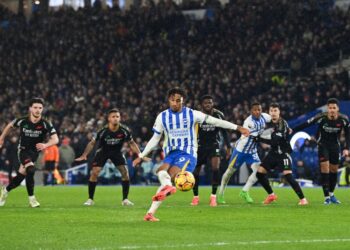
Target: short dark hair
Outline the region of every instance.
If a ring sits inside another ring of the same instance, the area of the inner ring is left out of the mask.
[[[260,106],[262,105],[258,102],[253,102],[250,107],[251,108],[253,108],[255,106]]]
[[[276,102],[272,102],[274,103],[271,103],[269,107],[272,108],[276,108],[280,109],[280,104]]]
[[[339,100],[336,98],[330,98],[329,100],[328,98],[327,105],[332,104],[337,104],[335,105],[339,106]]]
[[[38,103],[43,105],[44,107],[44,102],[43,98],[35,97],[31,99],[29,103],[29,107],[30,107],[34,104],[38,104]]]
[[[175,87],[171,89],[168,92],[167,97],[170,98],[170,96],[177,94],[181,95],[184,99],[186,98],[186,94],[185,90],[179,87]]]
[[[107,114],[108,114],[108,116],[112,113],[120,113],[119,109],[115,108],[111,109],[110,109]]]
[[[200,97],[200,102],[204,102],[202,101],[209,99],[213,100],[213,97],[211,95],[207,94]]]

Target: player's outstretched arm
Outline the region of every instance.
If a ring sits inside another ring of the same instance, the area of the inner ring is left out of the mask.
[[[213,125],[217,127],[223,128],[225,129],[236,130],[238,131],[245,136],[249,136],[249,132],[250,133],[248,129],[230,122],[216,118],[211,116],[207,116],[205,120],[206,123]]]
[[[49,141],[46,143],[40,143],[36,144],[36,147],[38,151],[40,151],[48,147],[58,144],[59,140],[59,139],[57,134],[52,134],[50,137]]]
[[[150,140],[147,144],[145,148],[142,153],[139,154],[137,158],[133,161],[133,165],[134,167],[140,163],[143,159],[148,160],[144,158],[157,146],[161,138],[161,134],[155,133],[154,134]]]
[[[5,139],[11,129],[12,127],[13,129],[13,122],[9,122],[11,123],[7,124],[3,131],[3,132],[0,137],[0,148],[2,148]]]
[[[80,161],[87,160],[87,157],[94,147],[96,142],[95,139],[92,139],[87,145],[83,153],[80,157],[76,158],[75,161]]]
[[[321,113],[309,119],[305,122],[293,128],[292,132],[297,132],[306,128],[316,123],[323,117],[324,117],[325,113]]]

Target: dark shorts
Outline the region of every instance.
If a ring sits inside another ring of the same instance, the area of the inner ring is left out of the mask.
[[[291,170],[292,170],[292,163],[291,158],[289,154],[284,154],[268,153],[268,154],[262,161],[261,166],[265,168],[267,170],[275,169],[280,171]]]
[[[46,161],[45,164],[45,170],[49,171],[53,171],[55,168],[56,162],[54,161]]]
[[[98,151],[97,149],[92,165],[92,167],[104,167],[104,166],[108,159],[110,159],[115,166],[127,165],[127,162],[124,155],[121,153],[111,153],[105,152],[101,149],[99,149]]]
[[[213,157],[220,157],[220,148],[218,147],[203,148],[199,147],[197,156],[198,154],[197,166],[200,166],[204,164],[207,164],[208,160],[209,160]]]
[[[329,161],[330,163],[331,164],[338,165],[340,161],[341,157],[341,153],[340,148],[338,144],[332,145],[319,144],[318,147],[318,154],[319,160],[320,162],[324,162]]]
[[[23,149],[19,149],[18,152],[18,159],[21,165],[25,165],[32,161],[34,164],[37,159],[39,154],[39,152],[33,150]]]

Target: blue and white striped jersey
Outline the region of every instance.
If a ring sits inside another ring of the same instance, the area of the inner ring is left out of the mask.
[[[197,158],[197,154],[198,144],[197,140],[198,128],[196,125],[204,122],[207,116],[207,115],[199,111],[193,110],[187,107],[183,107],[182,111],[176,113],[169,109],[165,110],[158,115],[155,123],[153,127],[153,131],[158,134],[164,133],[164,137],[163,150],[167,156],[171,151],[178,150],[183,151]]]
[[[243,126],[244,128],[248,128],[250,131],[250,136],[247,137],[243,135],[240,138],[236,143],[236,150],[242,153],[247,153],[252,154],[257,152],[257,143],[252,139],[255,137],[262,134],[264,131],[266,124],[266,123],[271,122],[271,117],[270,115],[266,113],[262,113],[260,117],[261,118],[255,118],[251,115],[245,119]]]

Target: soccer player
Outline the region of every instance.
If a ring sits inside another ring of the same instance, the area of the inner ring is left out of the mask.
[[[0,200],[0,206],[4,206],[9,192],[19,186],[22,181],[26,178],[26,186],[29,199],[29,203],[31,207],[39,207],[40,203],[36,199],[34,195],[34,181],[35,167],[34,162],[37,160],[39,152],[53,145],[56,145],[59,141],[56,131],[50,122],[43,118],[42,119],[42,114],[44,107],[44,100],[40,98],[34,98],[30,101],[29,108],[29,116],[27,116],[14,120],[7,125],[0,137],[0,148],[2,147],[5,138],[13,127],[20,129],[20,136],[18,146],[18,156],[20,164],[19,170],[17,176],[12,180],[8,186],[1,189]],[[50,134],[50,139],[44,144],[47,134]]]
[[[224,139],[226,147],[229,149],[231,148],[229,140],[227,134],[226,130],[218,128],[210,124],[204,123],[199,125],[198,144],[198,160],[197,165],[193,173],[196,181],[193,188],[193,192],[194,196],[192,200],[191,205],[195,206],[199,204],[199,193],[198,189],[199,183],[199,173],[203,164],[211,163],[212,175],[212,192],[210,198],[210,206],[217,206],[216,195],[217,187],[220,181],[219,179],[220,153],[220,131]],[[205,95],[201,97],[201,105],[203,113],[207,114],[219,119],[224,119],[223,113],[218,110],[213,108],[214,106],[213,98],[209,95]]]
[[[225,204],[224,196],[224,192],[227,185],[229,181],[235,170],[239,168],[245,163],[252,168],[252,172],[243,188],[240,193],[239,196],[244,199],[248,203],[253,203],[253,199],[250,197],[249,192],[250,189],[257,181],[256,173],[261,161],[260,160],[257,151],[257,142],[253,139],[257,136],[263,133],[264,130],[267,123],[271,121],[271,116],[266,113],[262,113],[262,108],[260,103],[254,102],[251,106],[251,114],[244,122],[243,127],[249,129],[251,135],[247,136],[243,134],[237,142],[234,150],[231,156],[228,167],[224,174],[222,178],[221,185],[219,191],[218,199],[217,200],[219,204]]]
[[[94,157],[92,165],[92,168],[88,185],[88,192],[89,198],[83,205],[89,206],[94,205],[94,196],[99,174],[108,159],[110,159],[122,175],[122,192],[123,196],[122,203],[123,206],[130,206],[134,205],[128,198],[130,183],[126,159],[122,152],[121,152],[124,142],[128,143],[132,151],[138,154],[141,152],[133,139],[129,129],[124,125],[120,123],[121,116],[119,109],[111,109],[108,113],[108,125],[100,130],[97,134],[87,145],[82,155],[75,160],[80,161],[87,160],[88,156],[98,141],[98,148]]]
[[[330,98],[327,102],[327,112],[321,113],[311,118],[304,123],[294,128],[294,131],[299,131],[313,124],[318,124],[317,136],[318,150],[321,174],[321,181],[325,199],[324,204],[327,205],[332,204],[338,204],[342,203],[334,196],[334,192],[337,182],[337,173],[341,156],[341,149],[339,139],[342,129],[345,133],[345,147],[343,151],[343,156],[349,156],[350,136],[350,132],[349,121],[346,115],[341,114],[339,111],[339,101],[334,98]]]
[[[168,196],[176,192],[176,188],[172,186],[171,180],[175,178],[176,174],[180,172],[183,167],[187,166],[186,170],[192,173],[195,168],[197,160],[197,150],[198,146],[196,129],[197,125],[205,122],[212,125],[226,129],[238,130],[247,136],[249,133],[248,129],[244,128],[232,123],[212,117],[201,112],[188,108],[184,106],[185,91],[180,88],[174,88],[169,90],[168,95],[169,109],[162,111],[157,117],[153,127],[154,135],[147,144],[143,152],[133,162],[134,166],[140,163],[143,158],[159,143],[162,134],[164,134],[164,140],[163,149],[166,155],[164,162],[157,170],[157,174],[161,185],[152,199],[153,201],[151,206],[144,218],[145,221],[160,221],[154,215],[163,200]]]
[[[278,103],[272,103],[269,109],[269,113],[272,119],[271,127],[266,130],[270,132],[265,138],[263,136],[259,136],[256,138],[258,142],[263,142],[263,143],[271,145],[271,149],[263,160],[260,167],[258,168],[257,177],[258,180],[268,194],[267,198],[265,199],[264,204],[269,204],[277,199],[277,195],[275,195],[271,187],[267,177],[267,171],[276,168],[283,171],[283,174],[290,185],[298,196],[300,200],[298,204],[301,205],[307,205],[308,202],[303,193],[298,183],[294,178],[292,174],[292,161],[290,155],[292,149],[289,142],[288,137],[290,130],[288,124],[285,120],[281,118],[280,113],[280,107]]]

